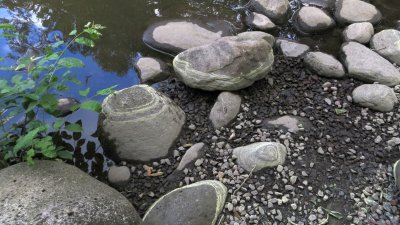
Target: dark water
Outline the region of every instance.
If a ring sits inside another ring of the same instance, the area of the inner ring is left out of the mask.
[[[0,23],[10,23],[15,25],[23,36],[19,38],[0,38],[0,57],[8,56],[10,58],[4,63],[10,63],[22,55],[29,49],[40,50],[50,42],[61,38],[75,27],[81,27],[90,20],[108,27],[103,32],[103,36],[97,43],[96,47],[92,49],[82,48],[73,49],[66,53],[79,58],[85,62],[86,67],[74,71],[85,86],[89,87],[94,91],[117,84],[119,89],[131,86],[139,82],[133,67],[134,62],[142,56],[151,56],[163,58],[169,64],[172,58],[163,55],[150,49],[142,43],[142,34],[148,25],[157,21],[174,18],[220,19],[228,21],[236,27],[237,32],[243,31],[247,29],[243,24],[245,13],[243,6],[249,1],[245,0],[157,0],[67,0],[0,0]],[[73,122],[82,119],[85,130],[85,134],[81,138],[87,141],[78,149],[83,149],[82,154],[76,153],[77,165],[86,170],[94,166],[94,170],[100,170],[106,161],[102,158],[102,150],[96,138],[89,136],[96,130],[97,122],[96,114],[86,111],[79,111],[68,119]],[[289,24],[285,24],[273,33],[276,36],[280,36],[298,40],[312,46],[316,49],[336,54],[341,44],[341,29],[336,29],[324,35],[316,36],[300,36],[292,29],[289,19]],[[382,24],[377,26],[378,30],[394,26],[396,20],[399,19],[400,6],[397,0],[375,0],[371,2],[380,9],[384,16]],[[79,86],[70,86],[71,92],[68,97],[74,97],[82,100],[78,93]],[[292,12],[299,8],[299,0],[291,0]],[[70,139],[69,144],[76,145],[79,140]],[[2,72],[1,76],[11,75],[10,73]]]

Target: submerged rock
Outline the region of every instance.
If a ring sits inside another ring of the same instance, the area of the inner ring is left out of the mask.
[[[282,39],[278,39],[276,44],[278,47],[280,51],[285,57],[294,58],[301,57],[305,54],[310,50],[310,47],[304,44],[302,44],[292,41]]]
[[[355,23],[348,26],[343,32],[343,34],[344,40],[348,42],[353,41],[358,42],[364,44],[368,43],[373,35],[374,35],[374,29],[372,24],[368,22],[363,22],[359,23]]]
[[[58,117],[64,117],[70,114],[75,111],[74,110],[73,107],[77,106],[80,102],[76,99],[68,97],[66,98],[62,98],[58,99],[57,103],[57,107],[55,112],[53,114]]]
[[[400,31],[393,29],[389,29],[381,31],[373,36],[370,43],[371,47],[372,48],[379,54],[381,55],[393,63],[400,65]]]
[[[171,54],[177,54],[187,49],[211,43],[224,36],[228,36],[233,35],[233,29],[231,25],[224,21],[215,21],[205,22],[194,20],[183,19],[179,20],[168,20],[153,24],[144,32],[143,39],[144,43],[157,50]]]
[[[103,102],[103,108],[100,116],[99,125],[102,131],[101,137],[106,146],[105,150],[110,152],[111,156],[121,160],[132,161],[148,161],[167,156],[170,148],[178,137],[185,122],[185,114],[180,108],[167,97],[163,95],[148,85],[138,85],[118,91],[106,98]],[[112,143],[112,145],[106,143],[108,142]]]
[[[320,33],[324,31],[328,30],[335,26],[335,21],[328,14],[328,13],[318,8],[314,7],[303,7],[298,11],[296,12],[295,17],[295,24],[294,22],[295,27],[299,32],[311,34],[316,33]]]
[[[289,1],[287,0],[251,0],[249,3],[249,7],[250,11],[253,11],[264,15],[276,22],[283,22],[284,19],[289,8]]]
[[[313,71],[317,73],[318,75],[330,78],[341,78],[345,76],[345,73],[343,65],[335,58],[331,55],[325,53],[319,52],[310,52],[305,55],[304,60],[305,64]]]
[[[276,28],[276,25],[266,16],[265,15],[253,12],[250,12],[246,17],[246,21],[245,19],[247,26],[248,26],[255,29],[265,31],[271,30]]]
[[[352,93],[352,97],[354,102],[362,106],[378,111],[383,112],[387,112],[392,111],[394,106],[398,101],[394,91],[389,87],[385,85],[377,84],[364,84],[354,89]]]
[[[396,85],[400,83],[400,72],[388,61],[378,54],[361,44],[354,42],[350,42],[343,44],[341,48],[343,60],[348,72],[349,76],[353,77],[360,80],[367,82],[378,82],[390,86]]]
[[[215,225],[217,221],[218,217],[224,206],[227,193],[227,189],[221,182],[212,180],[205,180],[173,190],[160,198],[149,208],[143,218],[144,225]]]
[[[231,123],[236,117],[240,110],[241,102],[241,97],[238,95],[234,94],[230,92],[222,92],[218,97],[217,101],[216,102],[211,110],[210,115],[209,117],[215,129],[216,128],[225,127]]]
[[[273,167],[281,165],[285,162],[287,152],[285,146],[279,143],[273,142],[259,142],[255,143],[245,146],[236,148],[233,150],[233,154],[237,159],[238,165],[245,169],[247,172],[253,171],[255,172],[268,167]]]
[[[134,66],[137,71],[139,78],[140,76],[141,83],[150,84],[160,82],[167,79],[170,75],[167,65],[163,62],[161,60],[149,57],[142,57],[136,62]]]
[[[336,0],[336,7],[335,16],[337,21],[342,24],[348,24],[362,22],[369,22],[373,24],[377,24],[382,18],[382,15],[378,9],[373,5],[364,1],[358,0]]]
[[[177,77],[181,79],[185,84],[191,87],[209,91],[220,90],[225,90],[229,91],[242,89],[251,85],[256,81],[265,77],[270,70],[274,61],[274,57],[272,48],[268,42],[262,39],[249,39],[239,36],[234,37],[224,37],[211,44],[189,49],[181,53],[174,58],[173,63],[174,68]]]
[[[134,208],[128,200],[116,190],[91,177],[76,167],[57,161],[35,161],[33,166],[29,166],[25,163],[20,163],[0,170],[0,202],[2,202],[2,207],[0,207],[0,224],[58,224],[62,225],[77,224],[83,225],[98,224],[106,224],[137,225],[141,224],[141,220]]]

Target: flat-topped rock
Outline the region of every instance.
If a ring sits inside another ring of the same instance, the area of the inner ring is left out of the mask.
[[[354,89],[352,93],[352,97],[354,102],[364,107],[374,110],[382,112],[387,112],[392,111],[394,106],[398,101],[394,91],[389,87],[385,85],[377,84],[364,84]]]
[[[224,91],[230,91],[237,90],[248,87],[258,80],[266,77],[271,68],[274,60],[274,56],[272,48],[268,42],[262,39],[250,39],[238,36],[231,36],[222,38],[210,44],[186,50],[175,57],[173,61],[173,65],[177,77],[181,79],[185,84],[191,87],[209,91],[219,90]]]
[[[369,22],[373,24],[377,24],[382,19],[382,15],[378,9],[373,5],[364,1],[358,0],[337,0],[335,6],[336,7],[335,14],[336,19],[339,23],[344,24],[349,24],[361,22]]]
[[[335,22],[330,16],[328,13],[316,7],[302,7],[301,9],[296,12],[294,22],[295,27],[299,32],[304,33],[311,34],[316,33],[320,33],[330,29],[335,26]]]
[[[213,21],[205,22],[196,20],[183,19],[179,20],[168,20],[156,23],[147,28],[143,36],[144,43],[157,50],[174,55],[179,53],[187,49],[211,43],[224,36],[228,36],[233,35],[233,29],[231,25],[224,21]]]
[[[396,85],[400,83],[400,74],[399,70],[395,67],[387,60],[381,56],[360,43],[352,42],[348,42],[342,45],[341,50],[344,64],[347,69],[349,76],[353,77],[360,80],[367,82],[378,82],[390,86]]]
[[[240,110],[241,102],[241,98],[239,95],[229,92],[223,92],[219,94],[219,95],[216,102],[211,110],[210,115],[209,117],[215,129],[216,128],[225,127],[229,125],[236,117]]]
[[[127,161],[149,161],[168,156],[170,148],[178,137],[185,122],[185,113],[171,100],[148,85],[137,85],[132,87],[120,90],[109,96],[103,101],[103,107],[99,121],[99,126],[101,129],[101,139],[106,151],[112,157]]]
[[[0,170],[0,224],[56,224],[63,225],[78,224],[82,225],[103,224],[138,225],[142,224],[140,217],[130,202],[121,194],[116,190],[90,176],[76,167],[64,163],[59,161],[34,161],[34,166],[29,166],[25,163],[20,163]]]
[[[247,25],[248,26],[257,30],[267,31],[272,30],[276,28],[276,25],[266,16],[265,15],[253,12],[251,12],[246,16],[246,20],[245,21]]]
[[[255,143],[245,146],[236,148],[233,150],[233,154],[237,159],[238,165],[244,169],[249,172],[251,171],[255,172],[268,167],[273,167],[281,165],[285,162],[287,152],[285,146],[279,143],[273,142],[259,142]]]
[[[317,73],[319,75],[324,77],[333,78],[341,78],[345,76],[345,71],[343,66],[336,58],[331,55],[321,52],[309,52],[305,55],[304,60],[305,64],[313,71]]]
[[[282,39],[278,39],[276,42],[276,44],[279,50],[285,57],[292,58],[296,58],[304,56],[310,49],[311,48],[307,45],[299,43],[292,41]]]
[[[156,83],[167,79],[170,75],[167,65],[162,61],[158,59],[149,57],[142,57],[136,62],[134,66],[137,72],[139,77],[140,77],[141,83],[150,84]]]
[[[345,41],[348,42],[352,41],[357,42],[364,44],[368,43],[373,35],[374,35],[374,29],[372,24],[368,22],[363,22],[359,23],[354,23],[348,26],[343,32],[343,36]]]
[[[146,225],[215,225],[219,215],[223,208],[227,194],[227,188],[221,182],[212,180],[205,180],[173,190],[160,198],[149,208],[143,218],[143,224]]]
[[[393,29],[388,29],[382,31],[378,33],[373,36],[370,42],[370,46],[379,54],[387,59],[393,63],[400,65],[400,31]]]
[[[251,0],[249,3],[249,7],[250,11],[256,12],[262,14],[266,16],[275,22],[282,22],[285,20],[286,14],[289,8],[289,1],[287,0]]]

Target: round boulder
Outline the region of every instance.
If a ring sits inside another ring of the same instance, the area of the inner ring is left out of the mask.
[[[179,225],[215,225],[217,221],[218,217],[224,206],[227,193],[227,188],[221,182],[212,180],[205,180],[173,190],[160,198],[149,208],[143,218],[144,225],[164,225],[168,224]]]
[[[398,100],[393,90],[385,85],[377,84],[364,84],[354,89],[352,93],[352,97],[354,102],[364,107],[374,110],[382,112],[387,112],[392,111],[394,106],[398,101]]]
[[[271,45],[266,41],[262,39],[249,39],[238,36],[223,37],[217,41],[210,44],[186,50],[175,57],[173,61],[173,65],[177,76],[187,85],[191,87],[209,91],[219,90],[226,91],[238,90],[250,86],[256,81],[265,77],[270,70],[274,60],[274,55]]]
[[[373,35],[374,35],[374,29],[372,24],[368,22],[362,22],[360,23],[355,23],[348,26],[343,32],[343,36],[345,41],[350,42],[348,41],[353,41],[358,42],[364,44],[368,43]]]
[[[281,165],[285,162],[287,152],[285,146],[279,143],[273,142],[259,142],[255,143],[245,146],[236,148],[233,150],[233,154],[237,159],[238,165],[244,169],[249,172],[253,171],[255,172],[268,167],[273,167]]]
[[[179,135],[185,122],[185,114],[172,100],[158,92],[148,85],[137,85],[116,92],[108,96],[103,102],[102,111],[100,115],[99,124],[102,141],[111,157],[127,161],[149,161],[164,157],[169,154],[169,150]]]
[[[282,22],[285,20],[286,14],[289,8],[289,1],[287,0],[251,0],[249,3],[249,7],[250,11],[256,12],[264,15],[276,22]]]
[[[266,16],[265,15],[253,12],[252,12],[246,16],[246,21],[245,19],[247,26],[248,26],[257,30],[261,30],[266,31],[271,30],[276,28],[276,25]]]
[[[304,60],[305,64],[313,71],[317,73],[318,75],[330,78],[341,78],[345,76],[345,73],[343,65],[335,58],[331,55],[325,53],[319,52],[310,52],[305,55]]]
[[[335,21],[324,11],[318,8],[314,7],[302,7],[295,15],[295,22],[294,24],[296,28],[299,32],[310,34],[316,33],[320,33],[329,29],[335,26]]]
[[[25,163],[17,164],[0,170],[0,200],[2,207],[0,207],[0,224],[58,224],[62,225],[77,224],[83,225],[98,224],[105,224],[137,225],[142,224],[139,216],[129,201],[117,191],[101,182],[98,181],[77,168],[59,161],[34,161],[34,166],[29,166]]]
[[[108,172],[108,179],[111,184],[118,186],[122,186],[128,183],[130,179],[131,175],[130,169],[126,166],[111,166]]]
[[[393,29],[388,29],[382,31],[378,33],[373,36],[370,42],[371,47],[379,54],[381,55],[393,63],[400,65],[400,31]]]
[[[373,5],[364,1],[358,0],[337,0],[335,6],[336,6],[335,15],[337,21],[342,24],[349,24],[361,22],[369,22],[373,24],[377,24],[382,19],[382,15],[378,9]]]
[[[224,36],[228,36],[233,35],[233,30],[234,30],[230,24],[224,21],[210,21],[206,22],[195,20],[183,19],[181,20],[168,20],[156,23],[147,28],[143,36],[144,43],[157,50],[174,55],[175,55],[187,49],[211,43]]]

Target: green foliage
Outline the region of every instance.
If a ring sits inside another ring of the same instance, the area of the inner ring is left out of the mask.
[[[10,79],[0,78],[0,130],[0,158],[13,162],[25,161],[33,165],[33,159],[37,157],[48,159],[60,158],[70,160],[73,154],[56,143],[62,133],[69,132],[73,133],[74,137],[80,137],[83,130],[81,122],[71,123],[66,120],[69,118],[54,119],[61,116],[57,107],[60,92],[69,92],[67,83],[81,84],[75,74],[71,74],[70,68],[84,67],[84,63],[79,59],[71,57],[64,57],[64,54],[70,46],[76,44],[94,48],[95,42],[101,35],[100,30],[106,28],[98,24],[87,23],[81,32],[75,29],[69,33],[70,39],[66,41],[59,41],[49,45],[41,56],[23,57],[18,60],[15,67],[2,67],[15,73]],[[70,110],[74,111],[80,109],[101,112],[101,104],[87,97],[91,89],[79,90],[79,94],[87,99],[81,103],[74,105]],[[116,86],[99,91],[92,97],[111,94]],[[7,24],[0,24],[0,28],[8,32],[17,30],[14,26]],[[46,124],[50,117],[55,121],[52,125]],[[19,122],[15,122],[19,118],[24,118]],[[62,47],[61,51],[56,49]]]

